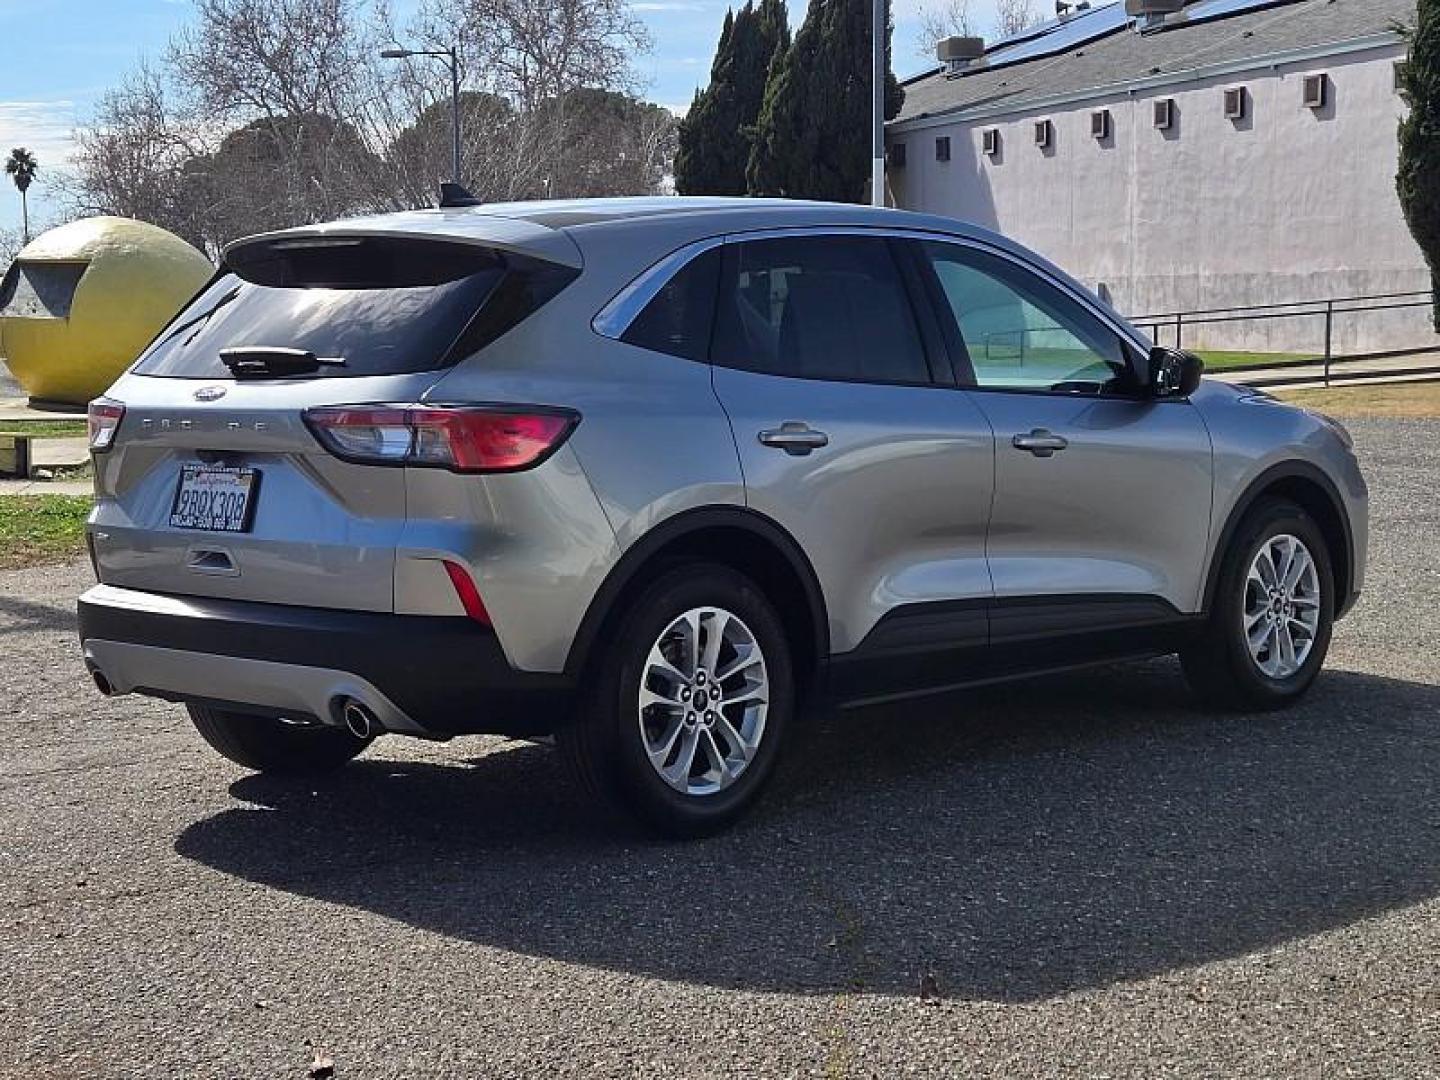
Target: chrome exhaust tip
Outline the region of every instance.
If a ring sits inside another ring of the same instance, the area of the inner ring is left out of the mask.
[[[367,740],[381,733],[383,729],[374,713],[362,703],[352,698],[344,701],[340,711],[345,727],[356,739]]]
[[[114,696],[115,690],[113,686],[106,676],[97,668],[91,668],[90,673],[93,681],[98,691],[105,696]]]

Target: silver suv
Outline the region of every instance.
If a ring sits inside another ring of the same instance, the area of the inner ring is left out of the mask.
[[[1195,690],[1227,705],[1255,710],[1295,700],[1317,678],[1337,619],[1360,593],[1366,549],[1368,494],[1346,433],[1334,422],[1255,392],[1203,381],[1194,356],[1153,347],[1136,329],[1055,267],[1000,237],[949,219],[863,207],[776,201],[672,198],[533,203],[419,211],[296,229],[237,241],[216,278],[90,411],[98,496],[88,535],[98,582],[79,601],[84,657],[101,692],[147,694],[184,703],[201,735],[221,754],[250,769],[283,772],[335,769],[384,732],[439,739],[461,734],[550,735],[587,785],[671,834],[700,834],[730,823],[758,796],[804,701],[856,706],[1097,662],[1178,652]]]

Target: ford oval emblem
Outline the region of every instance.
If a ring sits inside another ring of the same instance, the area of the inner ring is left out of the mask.
[[[218,400],[227,393],[226,387],[219,385],[209,385],[201,388],[195,391],[193,396],[196,400],[206,402]]]

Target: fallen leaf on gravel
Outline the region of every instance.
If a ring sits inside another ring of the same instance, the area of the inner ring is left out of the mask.
[[[927,970],[921,974],[919,990],[920,1001],[927,1003],[937,1003],[940,996],[939,980],[933,971]]]

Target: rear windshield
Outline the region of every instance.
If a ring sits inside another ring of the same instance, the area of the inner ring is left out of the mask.
[[[532,260],[510,259],[484,248],[431,241],[366,239],[357,241],[292,241],[242,250],[230,259],[227,269],[182,312],[145,352],[134,370],[140,375],[221,380],[232,376],[220,357],[221,350],[247,347],[301,349],[327,361],[308,378],[328,378],[416,372],[444,367],[486,343],[474,334],[477,323],[491,326],[490,339],[533,311],[554,292],[523,287],[550,269]],[[494,297],[507,309],[505,319],[477,318]],[[518,311],[513,294],[524,294]]]

